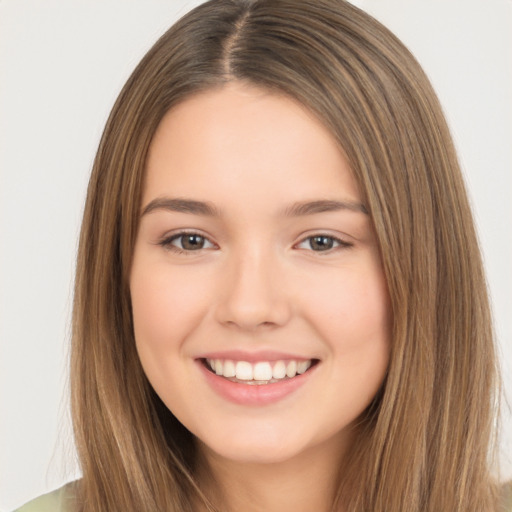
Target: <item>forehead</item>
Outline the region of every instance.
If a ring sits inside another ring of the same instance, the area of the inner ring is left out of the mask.
[[[345,200],[359,200],[360,196],[347,161],[336,140],[323,124],[307,109],[291,98],[252,86],[235,83],[192,96],[171,109],[164,117],[154,136],[149,152],[144,200],[150,200],[161,194],[183,195],[198,194],[204,199],[227,198],[255,203],[259,192],[266,191],[266,197],[297,196],[322,196],[340,192]]]

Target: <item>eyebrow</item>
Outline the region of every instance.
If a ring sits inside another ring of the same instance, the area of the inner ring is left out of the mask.
[[[346,210],[368,214],[368,211],[364,205],[360,203],[350,201],[328,200],[317,200],[313,201],[309,201],[297,202],[291,205],[284,210],[283,215],[286,217],[302,216],[320,213]]]
[[[183,213],[213,217],[221,217],[221,212],[216,206],[209,202],[200,201],[184,198],[177,198],[161,197],[153,200],[143,209],[141,216],[145,215],[156,210],[164,210]],[[363,213],[367,215],[368,211],[364,205],[360,203],[350,201],[328,200],[315,200],[313,201],[304,201],[294,203],[283,210],[282,215],[285,217],[290,217],[303,216],[327,212],[346,210]]]
[[[142,216],[159,209],[183,213],[216,217],[222,216],[220,212],[212,203],[183,198],[175,198],[161,197],[153,200],[143,209]]]

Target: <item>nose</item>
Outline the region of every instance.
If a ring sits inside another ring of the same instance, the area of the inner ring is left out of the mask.
[[[292,309],[284,281],[283,271],[279,267],[277,259],[267,252],[256,249],[251,251],[244,251],[226,261],[227,270],[224,275],[219,288],[217,311],[217,320],[223,324],[247,331],[253,331],[264,328],[270,328],[285,325],[290,318]]]

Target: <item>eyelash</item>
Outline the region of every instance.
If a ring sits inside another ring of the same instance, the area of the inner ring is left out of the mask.
[[[310,240],[309,246],[311,251],[321,254],[330,254],[337,250],[353,248],[353,244],[340,238],[320,233],[318,234],[311,235],[303,239],[296,245],[300,245]],[[191,231],[183,231],[165,238],[158,242],[159,245],[170,251],[178,254],[191,255],[202,250],[207,248],[202,247],[195,250],[187,250],[173,245],[173,242],[187,236],[197,236],[213,245],[216,245],[206,237],[198,233]],[[311,247],[311,241],[316,238],[321,238],[331,240],[335,246],[323,251],[314,251]]]

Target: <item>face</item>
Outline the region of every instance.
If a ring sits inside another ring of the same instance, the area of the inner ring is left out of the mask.
[[[352,425],[373,399],[384,378],[389,358],[390,309],[379,253],[371,223],[345,157],[330,134],[319,121],[295,101],[257,88],[235,83],[188,98],[166,114],[152,141],[130,282],[136,343],[141,363],[152,386],[173,414],[201,441],[201,445],[222,458],[239,461],[270,462],[289,460],[322,446],[340,446],[349,439]]]

